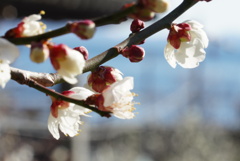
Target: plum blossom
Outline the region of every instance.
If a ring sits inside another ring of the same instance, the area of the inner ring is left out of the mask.
[[[5,39],[1,38],[0,39],[0,85],[3,89],[5,87],[6,83],[10,80],[11,76],[10,71],[11,73],[10,68],[9,64],[10,64],[16,60],[16,59],[19,55],[19,51],[17,47],[13,44]]]
[[[45,31],[46,27],[46,25],[40,21],[38,21],[42,19],[40,18],[42,18],[40,14],[33,14],[29,16],[24,18],[22,21],[23,23],[23,27],[24,29],[22,34],[23,38],[25,36],[32,36],[36,35],[41,34]]]
[[[50,47],[50,59],[53,66],[58,72],[58,74],[62,76],[64,80],[71,84],[73,84],[77,83],[77,79],[74,77],[82,73],[83,69],[85,65],[85,61],[83,56],[79,51],[72,49],[67,46],[63,44],[59,44],[61,45],[54,45]]]
[[[71,137],[78,135],[78,134],[80,130],[80,126],[82,123],[80,120],[80,116],[88,116],[87,113],[91,112],[90,110],[76,104],[67,102],[51,97],[52,101],[51,110],[51,112],[48,119],[48,129],[55,139],[59,139],[60,137],[59,128],[67,137],[67,135]],[[82,87],[74,87],[68,91],[64,91],[62,94],[67,96],[73,98],[81,100],[85,100],[85,99],[93,94],[93,92],[89,90]]]
[[[44,33],[46,28],[46,26],[43,22],[39,21],[42,17],[41,14],[33,14],[29,16],[24,18],[23,19],[17,26],[17,27],[11,29],[6,32],[5,37],[10,38],[24,37],[33,36]]]
[[[202,62],[205,58],[206,53],[204,49],[208,46],[208,38],[205,32],[202,30],[203,26],[199,23],[195,21],[185,21],[184,23],[173,26],[170,30],[170,32],[168,38],[168,42],[164,50],[164,54],[166,59],[170,65],[174,68],[175,68],[177,64],[178,64],[184,68],[194,68],[198,66],[199,66],[199,62]]]
[[[101,94],[102,94],[102,106],[100,103],[99,108],[99,109],[103,111],[108,111],[112,113],[115,116],[121,119],[131,119],[135,116],[133,112],[131,112],[135,110],[134,105],[135,103],[132,101],[135,95],[129,91],[133,89],[133,77],[126,77],[121,80],[114,83],[108,88],[104,90]]]

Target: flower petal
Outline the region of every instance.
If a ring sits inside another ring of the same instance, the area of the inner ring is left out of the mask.
[[[19,55],[19,51],[17,47],[13,44],[7,40],[2,38],[0,38],[0,60],[6,60],[8,64],[9,64],[16,60],[16,59]]]
[[[176,67],[177,63],[176,65],[176,60],[174,56],[174,52],[175,50],[168,42],[164,50],[164,54],[165,58],[170,65],[174,68],[176,68]]]
[[[57,119],[55,118],[50,114],[48,120],[48,129],[53,136],[54,138],[58,140],[60,137],[59,131],[58,128],[58,124],[59,124]]]
[[[6,63],[0,63],[0,87],[1,85],[3,89],[4,88],[6,84],[10,79],[11,77],[10,72],[10,68],[8,64]]]

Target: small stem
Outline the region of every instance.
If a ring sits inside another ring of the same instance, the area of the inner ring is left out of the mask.
[[[135,45],[156,33],[164,29],[169,27],[174,20],[190,8],[195,4],[198,2],[194,0],[184,0],[180,5],[167,15],[163,18],[148,27],[141,31],[137,33],[133,34],[122,42],[117,45],[114,47],[90,59],[86,62],[86,65],[83,71],[84,73],[92,70],[98,66],[106,62],[107,61],[112,59],[119,55],[119,51],[127,46]],[[116,49],[118,50],[113,50]]]
[[[59,99],[69,102],[73,103],[80,106],[87,108],[97,113],[101,116],[105,116],[110,113],[108,112],[106,112],[98,110],[96,107],[93,107],[86,104],[85,101],[80,100],[68,97],[59,93],[49,89],[41,85],[34,81],[30,80],[28,80],[28,84],[27,84],[28,86],[38,90],[39,91],[56,98]]]
[[[65,34],[70,33],[70,31],[68,25],[70,24],[65,25],[65,26],[58,29],[43,33],[43,34],[38,35],[29,37],[15,38],[7,38],[9,41],[17,45],[31,44],[32,41],[36,41],[45,40],[55,37],[60,36]]]
[[[31,44],[32,41],[36,41],[45,40],[55,37],[70,33],[70,29],[69,27],[71,23],[67,23],[66,25],[62,27],[45,33],[34,36],[17,38],[7,38],[7,40],[17,45]],[[100,26],[111,24],[117,24],[121,22],[129,13],[133,12],[135,5],[132,6],[121,10],[117,12],[112,14],[113,15],[104,16],[100,18],[93,20],[98,28],[99,25]]]
[[[122,20],[126,20],[125,19],[128,14],[133,12],[136,6],[137,5],[134,5],[125,9],[123,9],[117,12],[112,14],[113,15],[109,15],[102,17],[99,18],[94,20],[94,21],[96,25],[97,26],[101,26],[109,24],[119,24]]]

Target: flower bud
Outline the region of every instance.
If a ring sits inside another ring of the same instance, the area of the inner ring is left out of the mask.
[[[46,44],[39,42],[32,42],[31,45],[31,49],[30,58],[33,62],[40,63],[44,62],[49,56],[49,50]]]
[[[139,32],[140,30],[144,28],[144,22],[138,19],[134,19],[131,24],[130,29],[133,33]]]
[[[112,67],[106,66],[99,66],[96,70],[91,73],[88,78],[88,84],[91,88],[97,92],[101,93],[102,91],[108,87],[108,86],[117,81],[122,80],[122,74],[119,70]]]
[[[82,39],[88,39],[92,38],[94,34],[96,29],[95,27],[95,23],[93,21],[89,20],[85,20],[81,21],[75,22],[70,25],[70,30],[73,34],[74,33]]]
[[[74,50],[76,50],[80,52],[83,56],[85,60],[87,60],[89,55],[88,52],[88,50],[83,46],[79,46],[81,47],[75,47]]]
[[[70,48],[67,46],[63,44],[59,44],[61,45],[54,45],[50,47],[50,59],[53,66],[58,72],[58,74],[62,76],[64,80],[71,84],[73,84],[77,83],[77,79],[74,77],[82,73],[83,69],[85,65],[85,61],[82,54],[80,52]]]
[[[191,26],[189,24],[185,23],[180,23],[182,24],[174,24],[171,26],[169,34],[167,39],[174,48],[177,49],[180,47],[181,42],[186,42],[191,40],[191,35],[189,33],[190,29],[191,31]]]
[[[168,8],[168,2],[165,0],[139,0],[138,3],[143,6],[143,7],[148,9],[154,12],[159,13],[165,12]]]
[[[156,14],[152,11],[146,8],[143,8],[139,6],[136,6],[136,7],[133,13],[128,15],[129,17],[135,19],[139,19],[143,21],[149,21],[153,19],[155,15]]]
[[[39,21],[42,17],[41,18],[41,14],[33,14],[29,16],[24,18],[17,26],[17,27],[11,29],[6,32],[5,35],[6,38],[13,38],[24,37],[33,36],[44,33],[46,28],[46,26],[43,22]]]
[[[145,51],[142,47],[134,45],[130,46],[132,47],[128,47],[122,50],[121,53],[124,57],[129,58],[130,61],[133,62],[140,62],[142,59],[143,61],[143,59],[145,55]]]

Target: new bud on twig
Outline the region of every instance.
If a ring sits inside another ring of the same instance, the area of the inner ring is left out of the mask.
[[[191,37],[190,33],[188,32],[191,30],[191,26],[189,24],[185,23],[181,23],[179,24],[172,24],[170,30],[169,34],[167,39],[170,44],[176,49],[178,49],[180,46],[181,42],[185,42],[190,41]]]
[[[74,33],[82,39],[88,39],[92,38],[94,34],[96,29],[95,27],[95,23],[91,20],[84,20],[82,21],[74,22],[71,24],[70,25],[70,30],[73,34]]]
[[[144,24],[145,26],[144,22],[138,19],[134,19],[131,24],[130,29],[133,33],[139,32],[139,31],[145,27]]]
[[[118,69],[108,66],[100,66],[93,71],[91,73],[88,77],[88,85],[95,91],[100,93],[101,92],[107,88],[110,85],[115,82],[124,79],[122,78],[122,74]]]
[[[132,45],[132,46],[125,48],[121,51],[121,53],[124,57],[129,58],[130,61],[133,62],[140,62],[142,59],[143,61],[143,59],[145,55],[145,50],[141,47],[136,45]]]
[[[132,13],[127,16],[133,19],[139,19],[143,21],[148,21],[153,19],[155,15],[156,14],[152,11],[143,7],[144,6],[137,5],[134,9],[133,13]],[[131,7],[136,4],[134,3],[127,3],[129,4],[125,4],[123,7],[123,9],[126,8]]]
[[[30,58],[33,62],[37,63],[41,63],[45,61],[49,56],[49,50],[48,46],[44,43],[40,42],[32,42],[31,45],[31,49]]]
[[[139,0],[138,3],[143,6],[143,7],[148,9],[154,12],[159,13],[165,12],[168,8],[168,2],[165,0]]]

